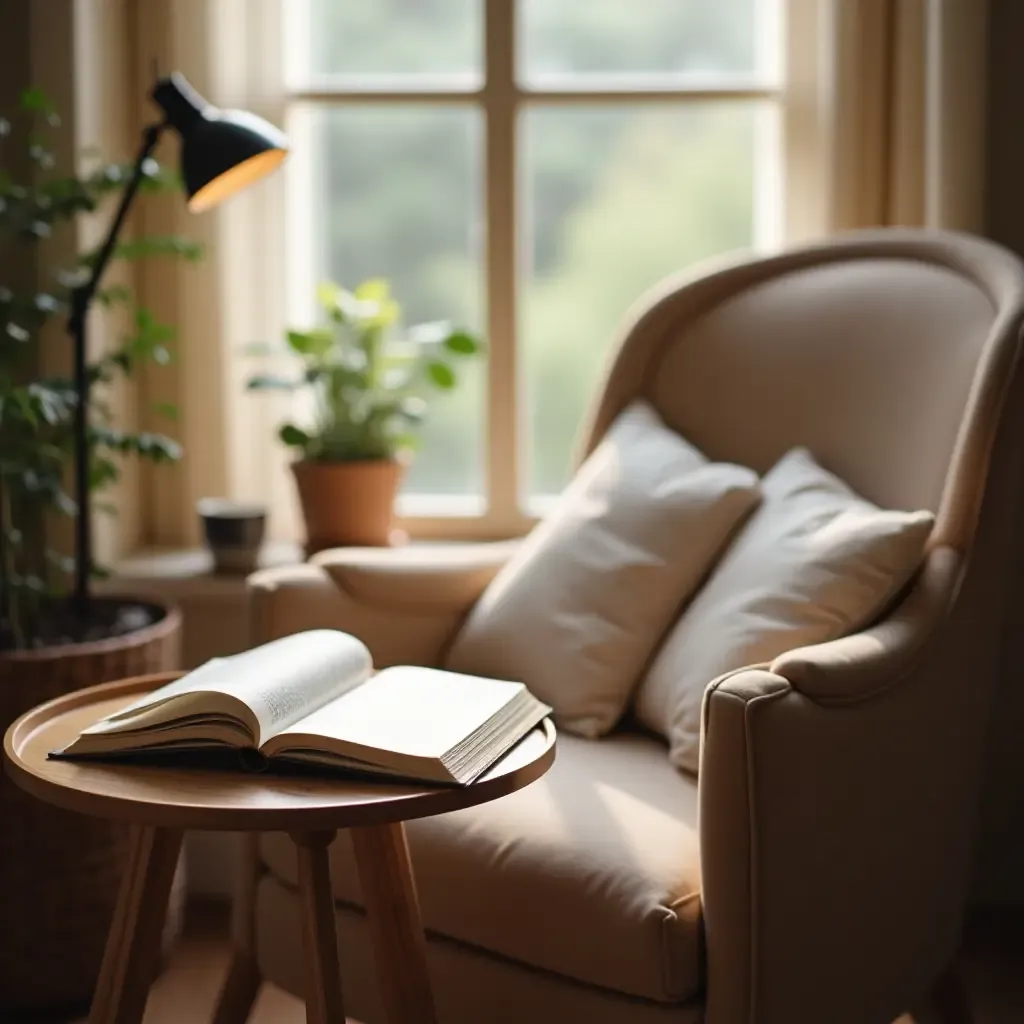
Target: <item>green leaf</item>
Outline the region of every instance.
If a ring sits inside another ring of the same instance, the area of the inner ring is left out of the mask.
[[[287,351],[279,345],[266,342],[251,342],[241,346],[241,354],[254,358],[259,357],[269,357],[283,354]]]
[[[134,365],[134,360],[131,352],[125,349],[109,354],[106,361],[112,365],[117,367],[125,373],[130,373]],[[98,380],[108,380],[110,375],[103,372],[103,366],[95,367],[96,371],[95,378]]]
[[[98,291],[95,297],[96,301],[106,307],[122,302],[130,300],[132,293],[128,287],[120,285],[113,285],[105,289]]]
[[[479,341],[472,335],[465,331],[457,330],[447,336],[442,343],[447,350],[458,355],[473,355],[478,353],[481,347]]]
[[[192,262],[201,259],[203,252],[202,246],[188,240],[174,236],[151,236],[120,243],[115,249],[114,258],[130,261],[147,258],[164,256],[179,257]],[[85,266],[94,266],[100,252],[96,249],[83,254],[78,261]],[[119,187],[119,182],[114,182],[112,187]]]
[[[278,434],[279,438],[285,445],[293,447],[306,447],[310,442],[310,437],[306,432],[291,424],[285,424],[280,429]]]
[[[288,344],[292,351],[303,356],[321,357],[325,355],[333,348],[335,341],[333,332],[327,328],[315,328],[307,332],[289,330],[286,335]]]
[[[176,441],[164,435],[148,433],[143,433],[134,438],[134,446],[139,455],[149,458],[157,463],[165,463],[179,461],[183,454],[182,446]]]
[[[53,390],[41,384],[30,384],[27,390],[44,421],[52,426],[66,420],[70,411],[61,393]]]
[[[159,321],[147,307],[139,307],[136,311],[135,319],[138,332],[136,344],[143,348],[149,348],[172,340],[176,337],[177,331],[172,325]]]
[[[100,457],[92,459],[90,471],[90,486],[95,489],[100,489],[119,480],[121,475],[120,467],[111,459]]]
[[[296,330],[288,330],[286,333],[287,344],[292,351],[300,355],[306,355],[311,351],[313,344],[310,336],[310,332],[304,332]]]
[[[357,318],[368,326],[381,328],[389,326],[398,320],[401,311],[399,304],[390,296],[390,287],[388,281],[382,278],[374,278],[362,282],[355,290],[354,295],[358,308]]]
[[[56,551],[47,551],[46,556],[46,560],[61,572],[67,574],[73,573],[75,568],[75,562],[74,558],[66,556]],[[102,503],[98,503],[96,508],[102,510]]]
[[[343,289],[333,281],[324,281],[317,284],[316,295],[317,301],[324,310],[333,316],[338,315],[343,319],[344,315],[341,305]]]
[[[52,496],[57,510],[63,515],[69,517],[73,517],[77,515],[78,506],[76,502],[67,494],[62,491],[59,491]]]
[[[50,224],[44,220],[40,219],[36,219],[24,228],[23,233],[26,237],[42,240],[50,237],[52,233],[52,229]]]
[[[55,162],[53,154],[44,146],[38,142],[33,144],[29,148],[29,156],[39,167],[45,170],[53,169]]]
[[[427,404],[422,398],[415,396],[407,396],[400,400],[397,406],[396,413],[411,423],[420,423],[425,417],[427,409]]]
[[[45,315],[51,315],[60,311],[62,307],[61,301],[54,295],[44,292],[40,292],[33,298],[33,307],[39,313]]]
[[[400,317],[401,309],[399,305],[395,300],[389,298],[380,302],[377,307],[376,311],[366,318],[372,326],[383,328],[391,325],[397,321]]]
[[[356,287],[354,294],[358,300],[381,303],[390,298],[390,287],[388,281],[383,278],[375,278],[364,281]]]
[[[82,285],[88,280],[88,271],[83,267],[79,267],[68,270],[64,269],[58,270],[55,275],[57,282],[63,287],[70,290]]]
[[[264,374],[251,377],[248,381],[246,386],[248,390],[258,391],[259,390],[278,390],[291,391],[296,389],[301,383],[273,375]]]
[[[335,337],[333,331],[328,328],[316,328],[308,332],[307,338],[310,348],[307,354],[316,357],[320,358],[327,355],[335,345]]]
[[[29,87],[22,91],[20,98],[20,108],[26,112],[34,112],[47,114],[53,112],[53,107],[45,92],[40,87]]]
[[[440,361],[435,360],[428,363],[426,367],[427,374],[431,381],[438,387],[443,390],[450,390],[455,387],[456,381],[456,375],[449,365]]]
[[[46,583],[41,577],[31,574],[20,578],[21,587],[30,592],[36,594],[43,594],[46,590]]]
[[[403,450],[414,451],[420,448],[422,444],[422,439],[417,435],[407,432],[393,435],[392,440],[396,450]]]
[[[91,443],[109,448],[115,451],[124,452],[129,450],[130,444],[128,437],[125,432],[102,425],[92,425],[89,436]]]
[[[172,420],[177,420],[179,416],[179,410],[177,406],[172,403],[166,402],[155,402],[152,407],[153,411],[159,415]]]

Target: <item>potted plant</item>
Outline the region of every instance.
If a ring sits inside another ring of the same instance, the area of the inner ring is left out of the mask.
[[[47,139],[60,121],[38,90],[28,90],[15,122],[0,119],[0,139],[9,155],[23,128],[30,172],[22,182],[0,170],[0,254],[12,276],[0,282],[0,730],[32,706],[77,688],[121,677],[177,668],[180,615],[175,608],[132,597],[92,598],[86,616],[67,599],[76,563],[53,540],[55,525],[79,511],[65,488],[76,454],[74,422],[78,395],[70,380],[38,374],[38,341],[47,323],[68,318],[73,293],[88,276],[96,254],[84,251],[73,267],[34,268],[38,242],[58,227],[98,208],[106,196],[125,187],[127,166],[97,159],[83,173],[59,173]],[[91,998],[107,928],[128,852],[125,828],[44,807],[26,797],[0,773],[0,892],[0,932],[19,937],[0,954],[0,983],[5,1009],[26,1011],[82,1006]],[[115,424],[107,397],[109,385],[147,362],[167,363],[173,330],[133,303],[129,290],[114,285],[96,296],[106,306],[125,305],[132,310],[128,335],[87,364],[88,379],[95,389],[86,431],[85,459],[94,494],[117,481],[126,455],[169,464],[181,455],[177,443],[157,433],[124,431]],[[128,260],[159,254],[196,258],[198,247],[177,238],[135,239],[112,254]],[[148,161],[139,184],[144,191],[161,192],[176,186],[155,161]]]
[[[384,279],[371,279],[350,292],[334,282],[323,282],[316,291],[325,322],[309,330],[288,330],[287,350],[299,363],[299,373],[254,375],[247,384],[253,390],[309,391],[313,399],[307,423],[286,422],[278,431],[282,443],[296,450],[298,456],[292,465],[307,531],[307,555],[329,547],[353,545],[382,546],[392,542],[395,498],[407,463],[418,442],[417,428],[427,412],[427,400],[431,391],[447,391],[457,386],[456,361],[476,355],[482,346],[473,334],[444,323],[424,324],[399,333],[400,308]]]

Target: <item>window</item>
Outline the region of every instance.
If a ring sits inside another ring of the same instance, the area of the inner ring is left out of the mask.
[[[289,183],[289,314],[294,320],[312,317],[313,283],[327,276],[350,284],[369,276],[390,277],[408,323],[446,318],[482,331],[490,350],[455,392],[437,400],[401,500],[411,526],[425,534],[480,536],[518,532],[567,479],[576,432],[617,328],[629,306],[660,278],[722,251],[773,246],[781,239],[784,206],[780,0],[287,0],[284,9],[288,129],[297,143]]]

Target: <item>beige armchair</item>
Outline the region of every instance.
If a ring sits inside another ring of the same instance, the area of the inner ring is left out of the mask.
[[[1019,360],[1024,297],[1024,269],[1013,255],[981,240],[953,234],[894,231],[859,234],[663,285],[638,311],[624,333],[585,432],[584,456],[629,399],[646,395],[667,421],[711,457],[766,470],[793,445],[805,445],[860,493],[884,507],[934,509],[938,518],[924,567],[898,605],[866,631],[708,682],[699,780],[672,769],[661,741],[627,727],[600,742],[560,736],[557,763],[546,778],[500,802],[408,825],[441,1021],[636,1024],[887,1024],[927,993],[956,949],[968,886],[984,736],[1011,557],[1020,536],[1023,409]],[[326,552],[309,565],[260,573],[251,579],[257,642],[318,625],[348,629],[368,643],[379,663],[437,664],[464,616],[509,553],[504,545]],[[284,836],[259,838],[236,910],[240,989],[263,976],[301,995],[303,982],[295,868]],[[351,849],[343,836],[334,846],[333,877],[349,1013],[371,1024],[382,1020]]]

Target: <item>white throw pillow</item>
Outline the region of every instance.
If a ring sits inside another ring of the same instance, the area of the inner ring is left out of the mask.
[[[698,772],[701,706],[706,686],[721,675],[749,665],[767,662],[794,648],[833,640],[867,625],[880,614],[919,567],[935,517],[929,512],[883,511],[854,493],[846,484],[818,465],[808,451],[794,448],[761,480],[762,503],[668,636],[638,690],[636,708],[640,720],[669,740],[673,764],[694,773]]]
[[[610,730],[621,716],[644,667],[683,603],[694,593],[737,528],[760,500],[756,473],[736,465],[714,464],[664,424],[648,404],[636,401],[618,417],[543,522],[537,526],[483,594],[454,643],[447,659],[448,669],[521,681],[553,708],[558,726],[586,737],[597,737]]]

